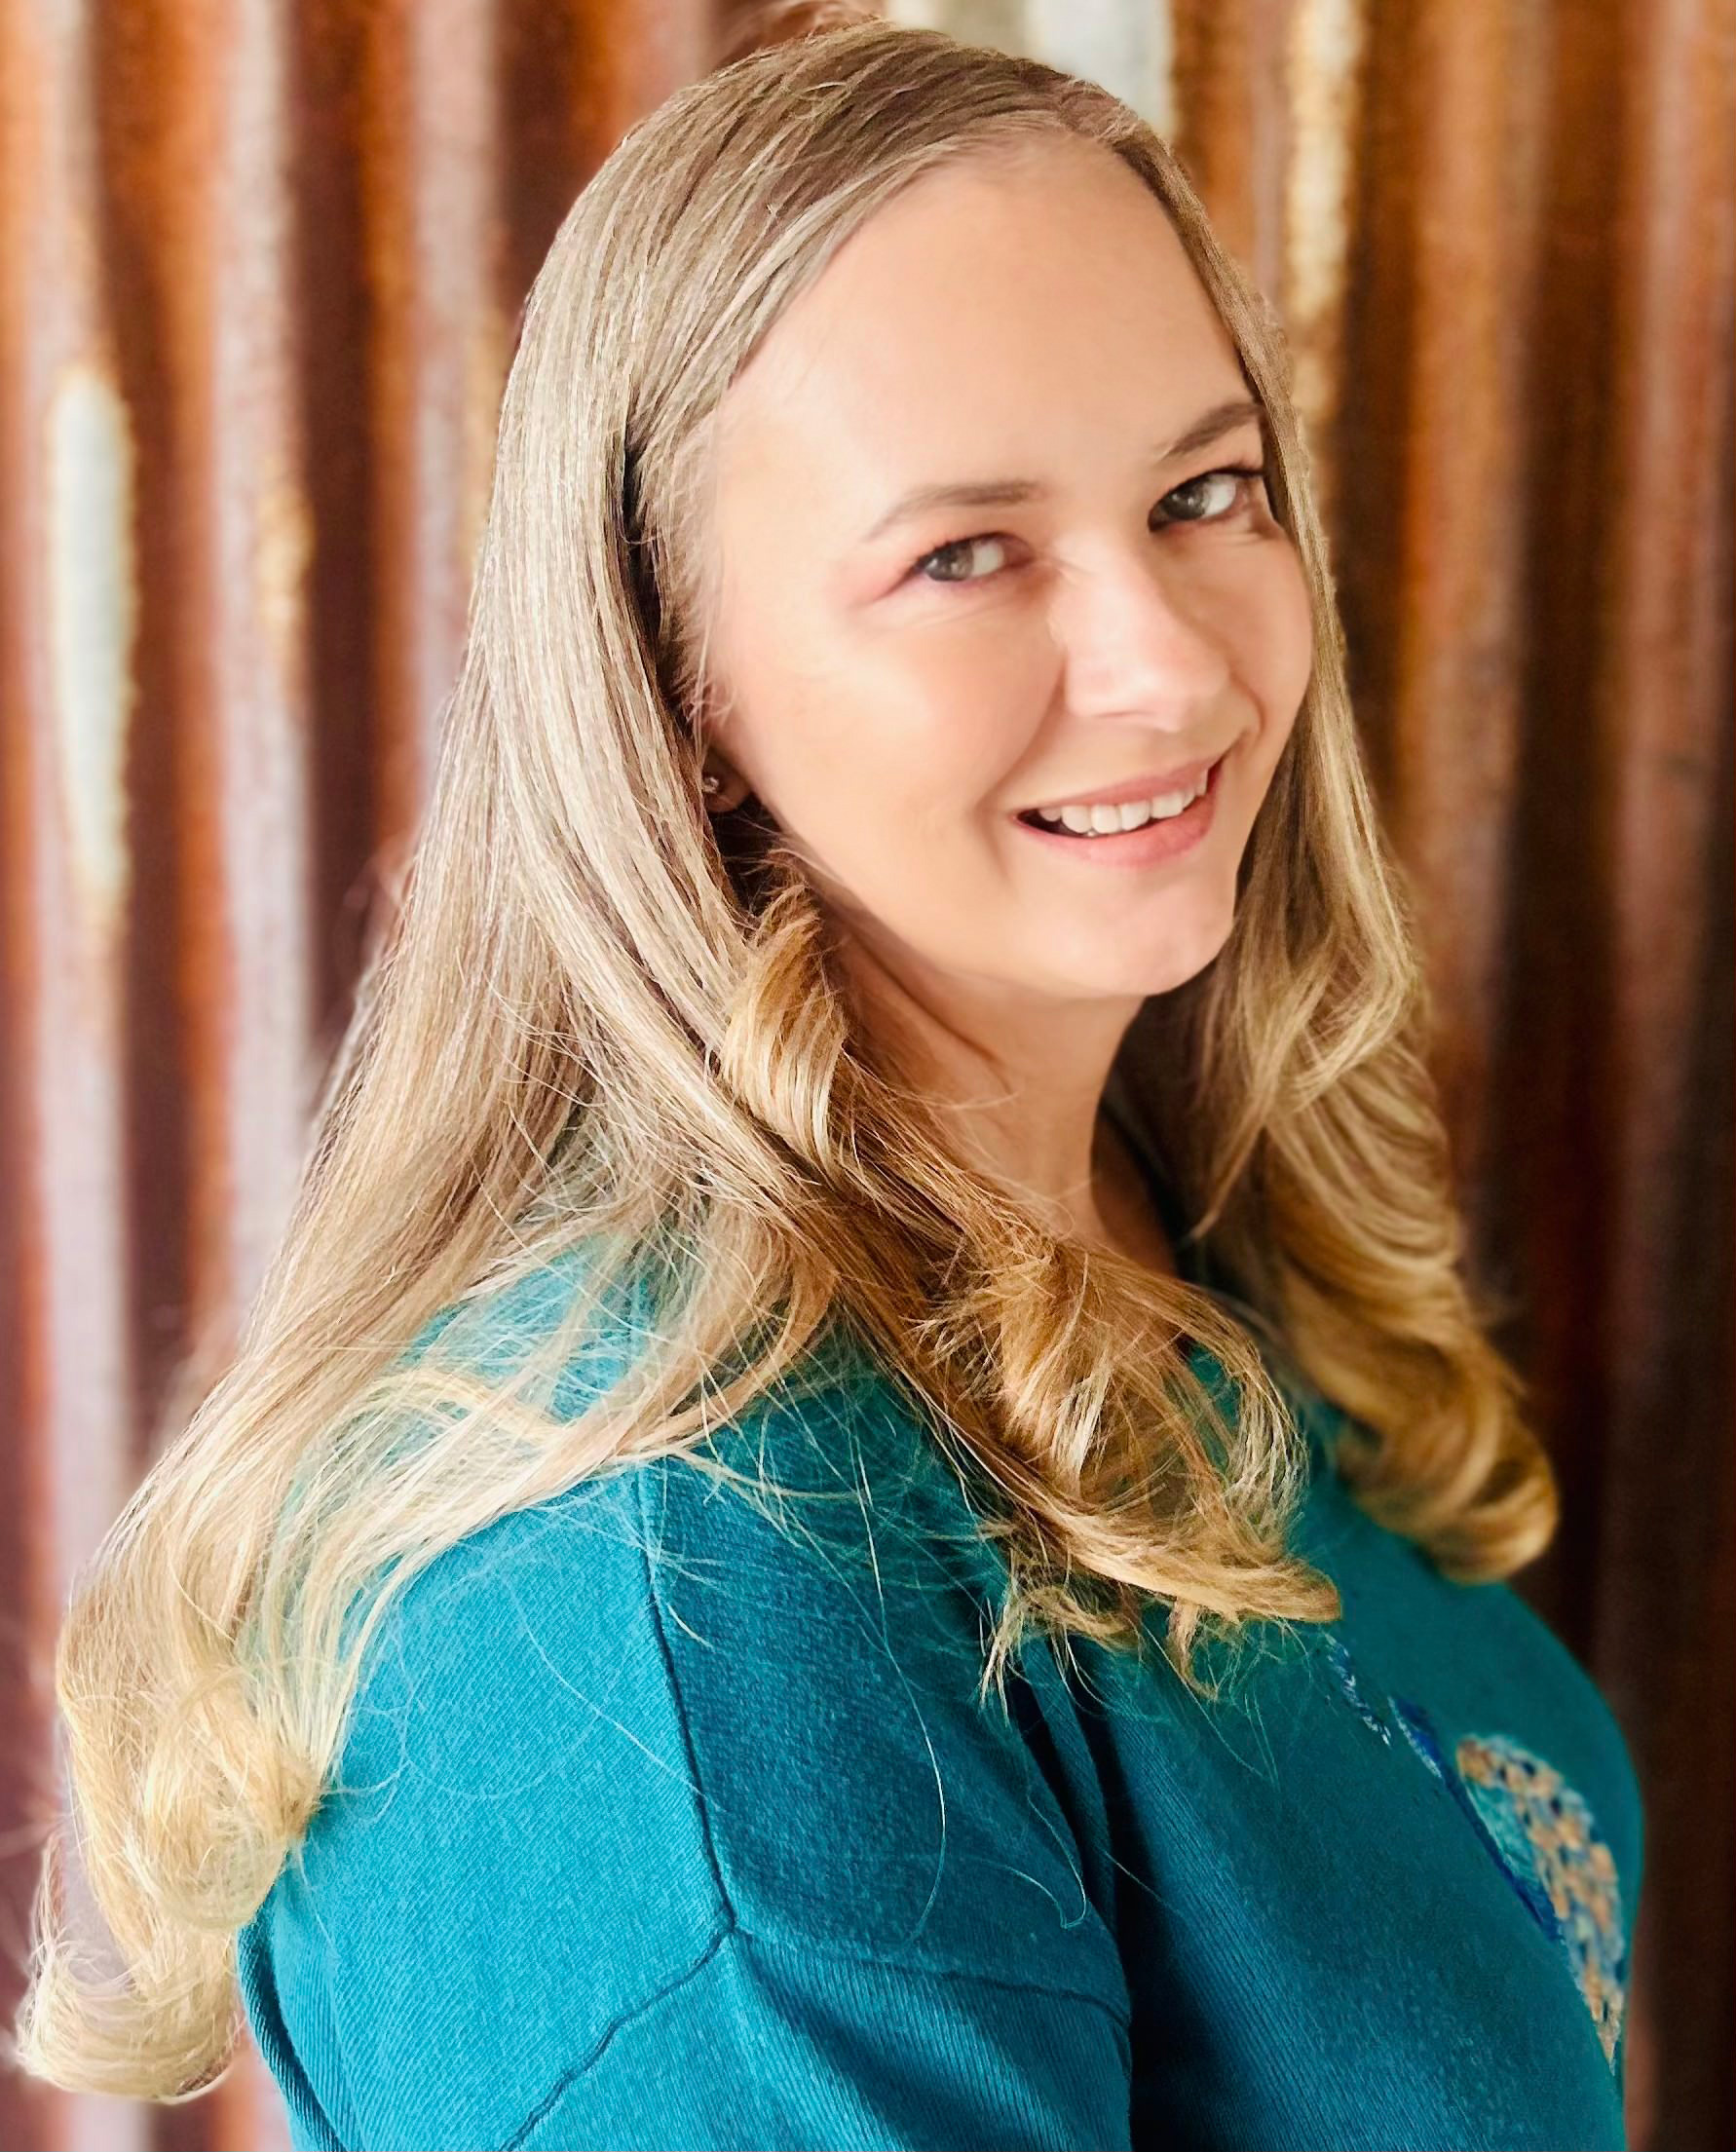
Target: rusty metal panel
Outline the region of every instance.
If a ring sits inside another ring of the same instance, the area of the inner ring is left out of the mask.
[[[517,309],[572,195],[635,117],[708,65],[736,21],[722,0],[0,0],[0,1415],[2,2004],[10,2015],[43,1824],[57,1801],[50,1701],[52,1640],[70,1580],[249,1301],[286,1203],[311,1089],[344,1021],[372,900],[413,833],[459,643]],[[1421,0],[895,1],[887,13],[1042,56],[1110,83],[1170,134],[1227,241],[1285,315],[1346,625],[1356,704],[1382,806],[1416,888],[1440,1026],[1438,1071],[1482,1276],[1521,1308],[1511,1336],[1567,1495],[1558,1545],[1517,1583],[1597,1674],[1631,1737],[1648,1795],[1647,1860],[1629,2057],[1630,2137],[1639,2152],[1736,2140],[1723,2029],[1731,2001],[1733,1484],[1730,1366],[1731,380],[1736,0]],[[0,2078],[0,2143],[38,2146],[282,2144],[278,2097],[253,2058],[205,2100],[153,2112]]]
[[[132,722],[139,605],[135,547],[136,450],[113,358],[112,304],[97,245],[97,162],[87,86],[89,25],[85,11],[70,6],[50,17],[5,17],[1,280],[0,438],[7,480],[0,497],[0,690],[4,696],[0,869],[5,875],[4,1268],[5,1565],[5,1901],[9,1942],[21,1939],[35,1847],[27,1826],[54,1800],[47,1644],[75,1562],[105,1526],[133,1480],[136,1370],[130,1306],[126,934],[134,897],[125,771]],[[9,2087],[8,2139],[21,2143],[142,2142],[145,2117]],[[8,1949],[8,2001],[18,1991]]]

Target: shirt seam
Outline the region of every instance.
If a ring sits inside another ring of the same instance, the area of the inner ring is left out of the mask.
[[[504,2152],[520,2152],[524,2142],[573,2087],[582,2082],[600,2060],[617,2035],[695,1981],[729,1944],[744,1944],[770,1956],[793,1954],[796,1945],[743,1927],[733,1917],[711,1937],[695,1962],[612,2020],[584,2059],[563,2073],[506,2142]],[[1131,2018],[1092,1992],[1047,1983],[1021,1982],[965,1968],[925,1965],[874,1952],[854,1952],[832,1945],[803,1940],[799,1952],[806,1960],[910,1975],[938,1982],[960,1982],[1011,1994],[1086,2004],[1106,2017],[1125,2038],[1131,2036]]]
[[[739,1934],[768,1951],[796,1946],[744,1925],[725,1880],[691,1724],[660,1605],[650,1545],[645,1474],[636,1474],[635,1495],[641,1526],[641,1550],[652,1626],[697,1804],[701,1840],[722,1913],[722,1934]],[[1125,2027],[1127,2020],[1116,2005],[1099,1993],[1052,1982],[1016,1981],[968,1967],[941,1966],[868,1948],[853,1949],[835,1941],[803,1936],[800,1950],[832,1961],[924,1974],[936,1978],[968,1979],[1016,1992],[1089,2001]],[[721,1936],[715,1934],[682,1979],[698,1971],[716,1950]]]
[[[695,1742],[661,1609],[650,1546],[645,1489],[647,1474],[635,1473],[634,1495],[641,1526],[640,1545],[651,1622],[697,1804],[701,1842],[723,1916],[723,1929],[741,1932],[767,1947],[776,1947],[772,1939],[743,1926],[724,1876]],[[988,1981],[1015,1991],[1091,2000],[1113,2018],[1120,2019],[1117,2006],[1100,1994],[1050,1983],[1012,1981],[964,1968],[940,1967],[870,1950],[851,1951],[840,1944],[803,1936],[800,1947],[843,1961],[929,1974]],[[704,1961],[716,1944],[715,1936],[690,1973]]]
[[[652,1557],[646,1492],[648,1473],[635,1473],[634,1495],[641,1527],[640,1547],[652,1629],[680,1737],[698,1811],[700,1838],[722,1914],[722,1932],[738,1932],[765,1948],[788,1947],[743,1924],[724,1876],[691,1723],[658,1592],[656,1568]],[[852,1950],[836,1943],[803,1937],[801,1949],[846,1962],[982,1981],[1015,1991],[1092,2001],[1117,2021],[1124,2021],[1115,2005],[1100,1994],[1054,1983],[1020,1982],[964,1968],[941,1967],[874,1950]],[[688,1973],[696,1972],[715,1949],[719,1939],[714,1935]]]
[[[727,1929],[737,1927],[737,1912],[724,1878],[692,1731],[662,1616],[649,1540],[649,1519],[645,1491],[648,1473],[635,1473],[634,1496],[641,1527],[640,1549],[652,1627],[669,1697],[674,1712],[696,1803],[701,1843]],[[689,1969],[689,1977],[714,1950],[718,1940],[715,1936],[698,1961]]]

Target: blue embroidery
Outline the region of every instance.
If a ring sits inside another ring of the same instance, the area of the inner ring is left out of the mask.
[[[1391,1736],[1386,1723],[1369,1705],[1362,1694],[1345,1647],[1336,1636],[1327,1637],[1328,1655],[1347,1698],[1362,1721],[1377,1734],[1384,1744],[1390,1745]]]
[[[1414,1755],[1448,1792],[1509,1883],[1546,1934],[1564,1949],[1608,2062],[1614,2066],[1626,1998],[1627,1947],[1619,1883],[1613,1857],[1582,1796],[1546,1760],[1504,1735],[1466,1735],[1449,1758],[1426,1710],[1396,1695],[1382,1700]],[[1369,1702],[1341,1640],[1328,1634],[1325,1651],[1341,1689],[1359,1719],[1391,1746],[1387,1719]]]
[[[1446,1784],[1451,1784],[1445,1758],[1431,1723],[1421,1709],[1394,1696],[1391,1700],[1392,1709],[1410,1745],[1432,1774]]]
[[[1534,1870],[1527,1845],[1503,1820],[1488,1814],[1467,1786],[1457,1763],[1449,1766],[1434,1728],[1421,1707],[1395,1697],[1391,1704],[1413,1747],[1446,1788],[1499,1869],[1545,1934],[1558,1943],[1566,1942],[1548,1892]]]

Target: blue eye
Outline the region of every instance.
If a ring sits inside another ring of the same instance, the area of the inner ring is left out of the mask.
[[[920,574],[930,564],[967,553],[974,547],[1005,545],[1006,541],[998,534],[982,534],[950,542],[925,555],[912,566],[911,573]],[[943,575],[923,577],[930,582],[948,584],[984,579]]]
[[[1229,505],[1220,514],[1203,516],[1183,516],[1180,521],[1224,521],[1239,508],[1248,505],[1255,481],[1263,481],[1264,476],[1264,466],[1232,466],[1206,472],[1172,491],[1165,499],[1172,501],[1209,485],[1215,480],[1231,479],[1235,481]]]
[[[1169,514],[1164,520],[1173,525],[1206,525],[1227,522],[1244,509],[1252,506],[1255,490],[1263,486],[1265,474],[1264,465],[1237,465],[1209,471],[1172,490],[1163,500],[1168,504],[1197,495],[1217,481],[1234,480],[1230,501],[1215,512]],[[972,547],[1008,545],[1004,533],[983,533],[962,538],[935,547],[910,564],[907,574],[937,585],[958,586],[988,580],[997,570],[978,576],[927,573],[933,565],[968,555]]]

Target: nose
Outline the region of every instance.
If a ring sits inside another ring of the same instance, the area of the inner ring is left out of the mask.
[[[1148,537],[1144,552],[1118,552],[1065,576],[1052,607],[1050,624],[1064,663],[1068,705],[1080,716],[1189,714],[1197,707],[1222,700],[1232,678],[1227,651],[1218,632],[1190,609],[1186,578],[1152,559]]]

